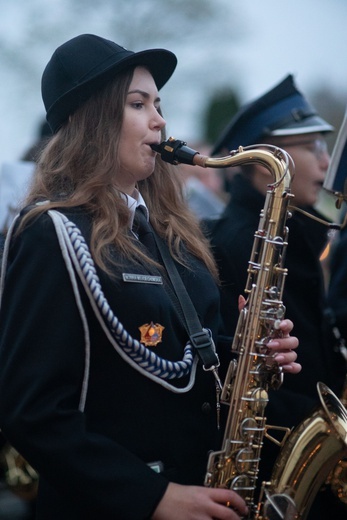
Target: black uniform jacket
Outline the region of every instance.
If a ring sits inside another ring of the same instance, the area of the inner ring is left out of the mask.
[[[87,355],[85,331],[51,218],[45,213],[11,241],[0,318],[0,424],[7,438],[39,472],[38,519],[43,520],[148,519],[163,495],[170,480],[188,484],[203,484],[208,451],[216,448],[215,386],[213,376],[198,365],[194,387],[184,393],[175,393],[143,375],[117,353],[97,319],[80,281],[80,298],[88,320],[90,339],[90,367],[86,366]],[[163,285],[144,283],[123,282],[120,275],[116,281],[97,269],[101,285],[110,307],[132,337],[140,340],[139,326],[152,322],[163,326],[162,342],[150,348],[166,360],[181,360],[187,340],[187,333]],[[216,334],[219,320],[219,295],[215,282],[198,260],[189,257],[191,269],[178,268],[203,325]],[[81,230],[87,241],[90,228],[88,220],[79,209],[66,214]],[[153,267],[126,263],[117,274],[158,274]],[[88,384],[84,409],[79,408],[83,384]],[[161,474],[156,472],[147,465],[160,460],[163,466]],[[178,387],[186,385],[188,377],[171,383]],[[89,373],[88,381],[83,383],[87,369]]]
[[[329,303],[334,312],[334,320],[345,342],[347,343],[347,253],[347,234],[346,230],[343,230],[338,240],[334,243],[330,261],[330,280],[328,294]]]
[[[298,360],[303,366],[301,373],[294,376],[286,374],[282,388],[271,397],[267,410],[267,415],[281,424],[292,427],[308,414],[317,401],[316,382],[321,381],[328,385],[339,397],[346,369],[343,359],[334,349],[334,342],[329,325],[325,317],[325,298],[322,271],[319,258],[327,242],[326,226],[296,212],[288,221],[289,233],[285,264],[288,269],[285,285],[283,299],[286,310],[286,316],[294,322],[293,334],[299,338]],[[220,269],[223,324],[227,334],[233,334],[238,317],[237,302],[238,294],[243,294],[246,285],[248,261],[250,260],[255,232],[259,227],[260,212],[264,205],[264,198],[242,175],[236,175],[233,181],[230,201],[221,219],[207,224],[214,253]]]

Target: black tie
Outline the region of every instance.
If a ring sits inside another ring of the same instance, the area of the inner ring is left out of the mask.
[[[147,248],[151,255],[153,259],[158,260],[158,251],[155,239],[153,230],[146,218],[145,211],[141,206],[138,206],[135,211],[134,224],[134,230],[142,244]]]

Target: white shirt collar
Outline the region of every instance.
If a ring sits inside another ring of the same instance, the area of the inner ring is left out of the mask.
[[[124,195],[124,197],[127,203],[127,205],[131,213],[130,216],[130,220],[129,224],[131,230],[132,229],[135,213],[137,207],[142,206],[145,210],[145,212],[147,220],[149,220],[149,214],[148,209],[144,200],[140,192],[135,188],[134,192],[133,192],[132,196],[128,195]]]

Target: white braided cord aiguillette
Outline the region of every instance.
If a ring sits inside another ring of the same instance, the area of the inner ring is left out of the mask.
[[[185,345],[183,359],[179,361],[172,361],[163,359],[130,335],[112,311],[104,294],[88,247],[80,231],[73,222],[64,217],[64,224],[70,239],[84,277],[100,312],[112,335],[128,356],[146,371],[162,379],[168,379],[181,378],[190,374],[194,359],[191,346],[189,342]]]

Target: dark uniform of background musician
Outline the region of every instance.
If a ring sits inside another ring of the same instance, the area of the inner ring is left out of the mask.
[[[321,267],[319,258],[327,243],[327,227],[295,211],[292,218],[288,220],[289,237],[285,263],[288,271],[283,299],[286,307],[286,316],[294,321],[296,334],[300,342],[300,360],[304,369],[296,378],[286,374],[281,390],[270,392],[270,400],[266,412],[269,424],[292,427],[296,425],[309,414],[318,401],[316,383],[321,380],[340,397],[346,370],[345,361],[337,350],[329,323],[325,316],[326,310],[325,292]],[[258,143],[270,143],[285,149],[292,157],[295,163],[295,176],[291,186],[295,197],[292,203],[314,215],[321,216],[314,207],[330,161],[324,136],[334,129],[317,114],[315,110],[298,90],[291,74],[275,87],[259,98],[240,109],[214,146],[213,155],[224,155],[227,151]],[[236,301],[239,294],[244,294],[247,265],[251,255],[254,233],[258,227],[260,212],[263,207],[267,183],[273,182],[269,173],[259,165],[241,166],[241,172],[232,177],[230,183],[230,200],[220,220],[205,222],[220,271],[223,321],[226,333],[232,335],[238,316]],[[346,518],[346,509],[335,499],[325,501],[325,495],[309,519]],[[260,467],[265,477],[269,479],[274,458],[278,452],[278,447],[266,443]]]
[[[333,191],[337,191],[345,196],[341,209],[341,222],[343,226],[333,243],[330,258],[330,274],[328,294],[329,303],[333,311],[333,319],[337,327],[343,341],[347,346],[347,213],[346,198],[347,158],[346,119],[345,119],[339,131],[339,136],[342,142],[341,150],[339,147],[338,162],[334,171],[334,179],[329,179],[332,183],[331,187]],[[347,119],[347,110],[345,117]]]

